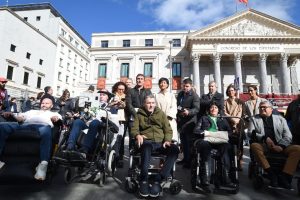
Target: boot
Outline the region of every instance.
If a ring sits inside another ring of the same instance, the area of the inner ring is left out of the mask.
[[[232,181],[230,177],[230,173],[229,170],[225,169],[223,172],[224,179],[223,179],[224,181],[224,185],[227,187],[235,187],[235,185]]]
[[[280,174],[278,182],[279,182],[279,186],[283,188],[291,190],[292,188],[291,184],[292,176],[286,173],[282,172],[282,174]]]
[[[268,173],[269,180],[270,178],[270,182],[269,186],[272,187],[277,188],[278,186],[278,179],[277,175],[271,168],[271,167],[267,169],[264,170]]]
[[[209,167],[208,162],[204,162],[200,164],[201,169],[201,173],[200,177],[201,183],[203,186],[208,186],[209,184],[208,178],[209,174]]]

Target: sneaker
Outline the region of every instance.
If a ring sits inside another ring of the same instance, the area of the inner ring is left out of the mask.
[[[150,188],[150,197],[158,197],[160,193],[162,190],[161,186],[159,182],[153,182],[155,183],[151,185],[153,186]]]
[[[37,166],[36,171],[36,175],[35,173],[34,177],[36,180],[40,180],[42,181],[46,179],[46,175],[47,171],[48,163],[47,161],[43,161]]]
[[[4,162],[0,161],[0,171],[5,164]]]
[[[148,182],[144,181],[142,182],[140,182],[139,187],[139,192],[140,196],[144,197],[148,197],[149,195],[149,186]]]

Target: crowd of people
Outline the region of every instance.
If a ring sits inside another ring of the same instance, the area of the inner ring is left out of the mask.
[[[230,185],[232,180],[228,177],[230,166],[230,143],[214,143],[205,139],[207,132],[214,133],[224,130],[231,137],[242,133],[240,123],[244,122],[249,134],[243,135],[243,139],[248,140],[254,131],[258,139],[251,143],[250,147],[265,171],[270,175],[270,186],[277,187],[291,188],[290,180],[300,159],[300,136],[299,132],[300,118],[300,93],[297,99],[290,103],[284,117],[274,111],[272,104],[265,99],[259,97],[257,86],[253,85],[248,86],[249,99],[245,102],[238,98],[238,92],[234,85],[229,85],[226,90],[226,100],[223,94],[217,92],[217,85],[215,81],[209,82],[207,94],[197,94],[190,78],[184,79],[182,89],[177,96],[169,91],[169,80],[163,77],[159,79],[158,85],[160,90],[157,94],[153,94],[150,89],[144,87],[145,76],[139,73],[136,77],[136,85],[132,86],[133,80],[128,78],[126,82],[118,82],[113,85],[111,93],[106,89],[101,89],[99,100],[101,108],[107,108],[110,114],[116,114],[119,131],[116,138],[116,149],[119,166],[121,166],[124,154],[124,138],[129,132],[129,148],[139,147],[142,157],[142,165],[139,191],[142,196],[157,196],[161,190],[159,182],[163,179],[168,177],[181,150],[182,158],[177,164],[182,164],[184,168],[191,168],[191,148],[195,139],[200,139],[196,147],[200,153],[201,161],[201,185],[209,185],[208,176],[208,164],[212,147],[220,152],[225,172],[226,184]],[[7,79],[0,77],[0,101],[1,121],[6,123],[0,123],[0,156],[4,147],[6,138],[15,130],[29,128],[39,131],[42,138],[41,145],[41,162],[37,168],[36,179],[44,180],[46,176],[47,166],[50,156],[49,130],[60,120],[64,123],[71,118],[70,129],[70,134],[66,144],[66,151],[78,151],[81,159],[86,159],[86,155],[94,149],[94,138],[99,133],[103,123],[101,119],[104,115],[98,110],[87,118],[81,116],[74,100],[67,89],[63,93],[56,101],[52,95],[53,91],[50,86],[45,87],[45,91],[25,102],[22,111],[19,115],[12,115],[18,112],[15,98],[9,98],[5,86]],[[159,176],[153,184],[149,185],[147,172],[152,152],[158,150],[167,155],[166,161]],[[266,151],[283,152],[288,158],[285,167],[280,175],[274,173],[265,156]],[[77,147],[76,142],[80,133],[84,129],[88,130],[81,147]],[[243,147],[239,150],[238,169],[243,169]],[[0,168],[4,165],[0,158]],[[17,122],[24,122],[21,126]],[[53,110],[55,106],[58,113]],[[14,122],[9,122],[12,118]]]

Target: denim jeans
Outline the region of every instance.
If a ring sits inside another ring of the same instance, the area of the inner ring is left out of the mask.
[[[158,152],[167,156],[163,166],[161,170],[160,175],[158,178],[157,176],[155,181],[159,181],[162,179],[167,178],[170,174],[174,164],[178,156],[179,152],[179,150],[177,146],[173,144],[172,143],[170,147],[164,148],[163,149],[162,143],[158,143],[147,140],[144,140],[144,141],[141,147],[141,168],[140,181],[148,181],[148,170],[150,165],[151,155],[152,152]]]
[[[71,126],[71,128],[69,136],[67,143],[67,148],[71,150],[73,150],[75,148],[76,142],[78,138],[81,131],[88,128],[88,127],[83,120],[79,119],[75,119],[77,120],[74,120]]]
[[[38,131],[41,137],[40,146],[40,160],[43,161],[49,161],[51,153],[52,137],[52,131],[50,126],[48,125],[28,124],[20,125],[17,123],[0,123],[0,153],[1,155],[5,145],[5,142],[9,135],[11,135],[14,131],[21,130],[27,130]]]
[[[103,122],[98,120],[97,118],[90,123],[89,128],[87,133],[84,137],[84,139],[82,145],[83,150],[87,152],[86,153],[92,150],[93,148],[95,139],[98,133],[101,134],[101,128],[103,124]]]

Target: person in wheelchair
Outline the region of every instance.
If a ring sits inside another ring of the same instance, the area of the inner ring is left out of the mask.
[[[131,132],[136,141],[137,146],[141,152],[141,170],[139,182],[139,192],[141,196],[145,197],[149,196],[153,197],[157,197],[160,193],[162,189],[160,184],[161,180],[165,179],[169,177],[174,164],[179,154],[179,150],[177,146],[171,143],[172,137],[172,130],[166,115],[163,111],[156,107],[155,98],[152,94],[145,97],[144,106],[138,110],[136,117],[135,115],[133,126]],[[150,188],[148,180],[148,169],[150,165],[151,153],[155,151],[168,155],[159,174],[154,177],[154,182]]]
[[[40,110],[31,110],[24,113],[20,113],[20,114],[14,117],[20,123],[8,122],[4,123],[0,123],[0,157],[4,148],[5,142],[9,135],[10,135],[17,130],[33,130],[38,131],[41,137],[40,148],[40,158],[41,162],[39,164],[36,169],[36,174],[35,172],[34,178],[38,180],[45,180],[47,171],[48,163],[51,154],[52,132],[51,128],[54,127],[53,123],[55,123],[62,119],[61,115],[55,112],[52,112],[51,109],[53,106],[52,100],[46,97],[41,103]],[[6,115],[11,115],[11,113],[6,113]]]
[[[201,117],[198,121],[194,130],[194,134],[196,139],[200,139],[196,144],[197,152],[201,153],[200,154],[200,168],[202,169],[200,173],[200,177],[201,185],[205,187],[209,186],[209,182],[208,178],[209,174],[209,161],[211,158],[211,149],[217,149],[220,155],[223,168],[223,172],[224,178],[223,178],[225,186],[230,186],[228,187],[234,186],[231,180],[229,175],[230,171],[231,163],[230,153],[231,145],[228,141],[220,142],[214,142],[206,140],[205,131],[209,131],[212,134],[218,131],[226,131],[230,135],[233,133],[228,122],[225,118],[220,118],[219,115],[220,109],[216,103],[217,102],[212,102],[209,106],[207,115]]]
[[[265,100],[259,104],[259,114],[251,118],[249,128],[249,135],[253,140],[250,148],[253,153],[255,157],[261,165],[264,170],[268,173],[270,180],[270,187],[276,187],[280,186],[286,189],[291,189],[291,180],[293,175],[296,170],[298,163],[300,159],[300,145],[291,145],[292,140],[292,136],[287,124],[286,120],[280,115],[272,114],[272,105],[269,101]],[[281,174],[277,175],[272,168],[266,158],[266,152],[284,153],[287,157],[287,159]]]

